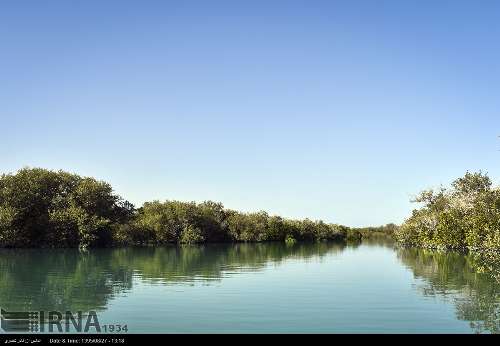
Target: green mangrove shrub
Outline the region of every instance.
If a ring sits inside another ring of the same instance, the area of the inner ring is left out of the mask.
[[[203,233],[199,228],[188,225],[183,230],[180,237],[179,242],[182,244],[190,244],[203,243],[205,240]]]
[[[296,244],[297,240],[290,235],[287,235],[285,239],[285,243],[288,245],[292,245]]]
[[[56,172],[38,168],[31,169],[27,168],[19,170],[16,174],[3,174],[0,178],[0,247],[51,247],[106,246],[112,244],[112,229],[114,225],[127,222],[133,212],[133,205],[114,194],[110,185],[101,181],[68,173],[62,171]]]
[[[347,232],[346,239],[347,241],[352,242],[361,242],[362,240],[362,235],[360,231],[353,229],[349,229]]]
[[[441,188],[437,191],[427,190],[420,193],[414,201],[421,204],[420,208],[414,210],[412,214],[395,233],[397,239],[401,244],[439,248],[459,248],[500,250],[500,189],[492,187],[491,179],[486,175],[480,172],[476,173],[467,172],[463,177],[454,181],[450,188]]]

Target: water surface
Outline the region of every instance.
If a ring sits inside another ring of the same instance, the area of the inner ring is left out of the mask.
[[[278,333],[282,332],[315,333],[402,333],[500,333],[500,281],[477,257],[453,252],[445,253],[419,249],[400,249],[385,241],[374,241],[356,245],[333,243],[304,243],[291,246],[279,243],[255,244],[233,244],[177,247],[102,249],[81,253],[75,250],[0,250],[0,306],[6,310],[29,311],[49,310],[97,311],[101,324],[127,324],[129,333],[202,333],[211,332]]]

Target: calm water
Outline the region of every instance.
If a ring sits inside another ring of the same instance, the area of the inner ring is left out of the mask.
[[[484,268],[476,257],[455,253],[442,253],[417,249],[399,249],[386,242],[380,241],[358,245],[332,244],[299,244],[288,246],[278,243],[262,244],[212,245],[200,247],[170,247],[150,249],[101,249],[82,254],[75,250],[0,250],[0,306],[7,310],[31,311],[44,310],[97,311],[100,323],[128,324],[129,333],[157,332],[384,332],[420,332],[443,333],[500,332],[500,283],[492,273],[477,273]]]

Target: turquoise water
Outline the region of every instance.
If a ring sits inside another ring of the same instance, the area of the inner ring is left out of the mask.
[[[291,333],[404,333],[490,333],[500,332],[500,283],[489,273],[478,274],[479,267],[473,257],[457,253],[442,253],[418,249],[400,249],[385,241],[373,241],[357,245],[323,243],[286,245],[280,243],[191,246],[185,247],[102,249],[81,253],[76,250],[0,250],[0,306],[8,311],[96,310],[101,324],[126,324],[130,333],[203,333],[208,332]]]

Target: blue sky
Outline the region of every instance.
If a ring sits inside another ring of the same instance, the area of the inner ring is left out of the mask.
[[[422,189],[448,183],[468,171],[485,170],[499,183],[500,163],[500,1],[159,1],[5,1],[0,2],[0,172],[12,172],[26,165],[62,169],[103,179],[112,183],[118,193],[137,204],[153,199],[210,200],[222,201],[226,207],[246,211],[262,210],[290,217],[307,217],[355,226],[401,222],[413,209],[408,200]]]

